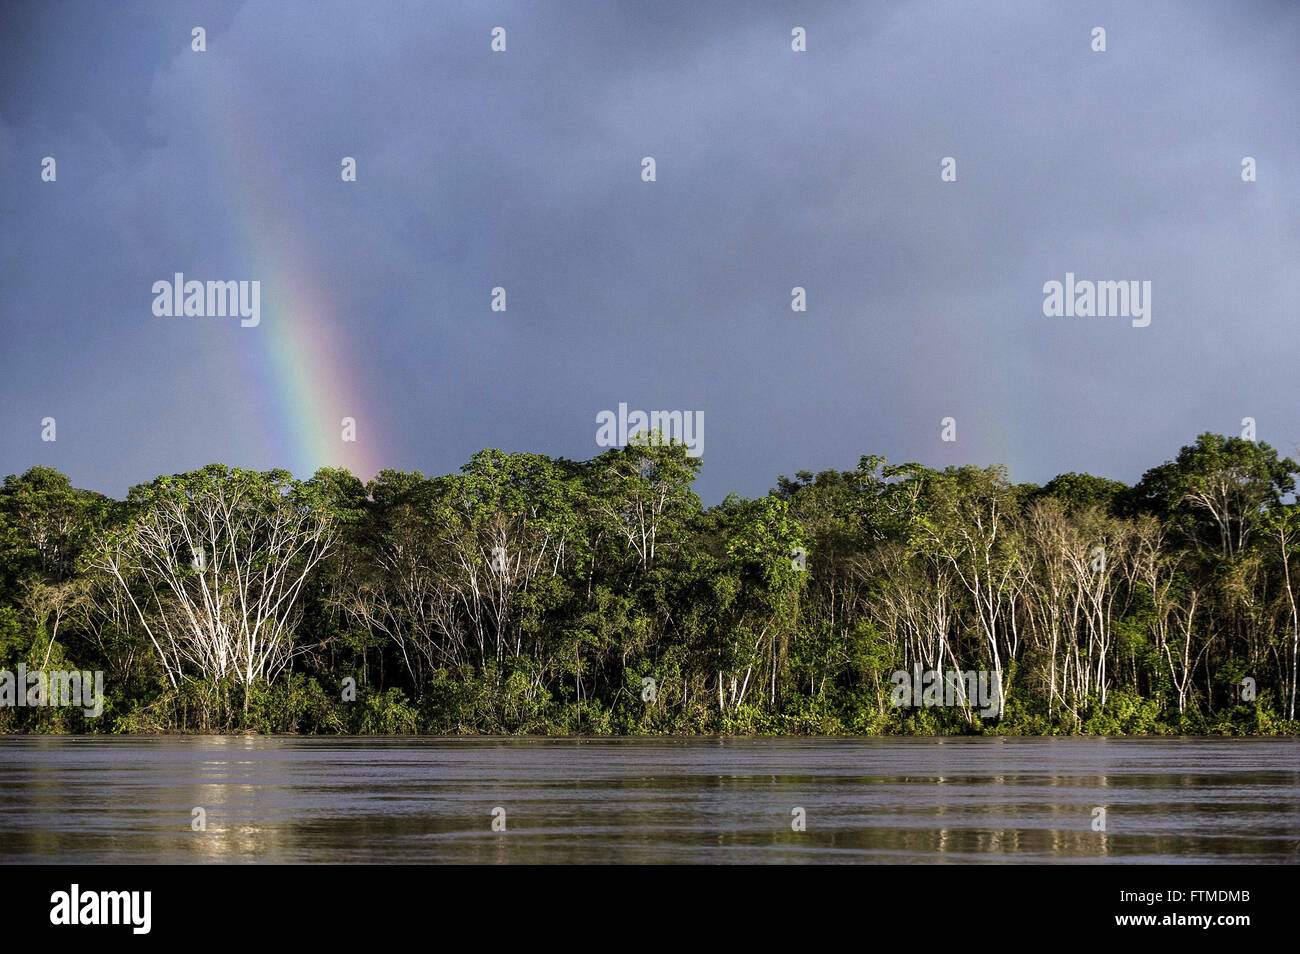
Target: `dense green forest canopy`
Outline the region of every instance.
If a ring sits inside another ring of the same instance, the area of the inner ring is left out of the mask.
[[[691,488],[701,463],[678,445],[627,445],[585,462],[485,449],[453,476],[385,471],[366,484],[342,469],[323,469],[307,480],[214,465],[133,487],[123,502],[72,487],[68,477],[44,466],[5,479],[0,495],[0,667],[104,672],[105,714],[95,720],[72,708],[0,707],[0,731],[235,731],[497,733],[1294,732],[1300,617],[1291,558],[1300,548],[1300,512],[1292,501],[1297,464],[1264,443],[1206,433],[1132,486],[1085,474],[1065,473],[1042,486],[1011,483],[1002,467],[933,469],[866,456],[853,471],[800,472],[759,499],[729,498],[706,509]],[[999,689],[995,710],[983,713],[969,698],[944,706],[893,705],[893,674],[918,671],[986,672]]]

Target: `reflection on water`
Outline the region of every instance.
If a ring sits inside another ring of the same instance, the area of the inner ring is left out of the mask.
[[[462,863],[687,862],[1299,862],[1300,739],[811,739],[557,740],[208,737],[160,738],[0,737],[0,860],[8,862],[458,862]],[[491,831],[492,809],[506,808],[506,832]],[[193,808],[205,809],[207,831],[191,831]],[[806,831],[792,831],[793,808],[806,811]],[[1095,808],[1105,808],[1105,831],[1093,831]]]

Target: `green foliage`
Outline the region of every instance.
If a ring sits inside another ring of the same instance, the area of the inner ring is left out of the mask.
[[[1002,467],[928,468],[865,455],[852,471],[800,472],[757,500],[732,497],[705,509],[691,487],[701,464],[677,444],[631,444],[584,462],[484,449],[452,476],[386,471],[365,483],[341,468],[322,468],[307,481],[215,465],[137,485],[121,503],[73,487],[67,477],[43,466],[6,479],[0,490],[0,665],[104,671],[105,716],[95,721],[72,709],[0,707],[0,732],[212,732],[497,735],[729,734],[733,735],[1295,733],[1292,696],[1297,670],[1300,508],[1288,503],[1297,465],[1264,444],[1206,434],[1132,488],[1090,474],[1064,473],[1042,486],[1010,483]],[[261,634],[277,663],[262,670],[206,668],[158,636],[238,623],[239,580],[188,564],[196,549],[185,520],[147,522],[161,512],[241,517],[208,537],[240,555],[240,574],[286,565],[305,571]],[[997,661],[1004,687],[1001,719],[961,706],[893,706],[891,674],[915,667],[991,671]],[[276,537],[306,514],[328,531],[328,552],[317,565]],[[155,534],[155,564],[176,580],[162,595],[145,572],[124,573],[145,525]],[[223,614],[206,621],[207,599],[223,603]]]
[[[1098,699],[1086,708],[1083,717],[1083,730],[1084,734],[1109,735],[1153,735],[1164,734],[1168,729],[1159,721],[1160,707],[1156,700],[1142,697],[1128,689],[1116,689],[1108,694],[1104,707]]]

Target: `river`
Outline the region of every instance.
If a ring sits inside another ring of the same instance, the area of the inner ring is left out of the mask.
[[[264,737],[0,737],[0,861],[71,863],[321,862],[414,863],[760,863],[845,862],[1300,863],[1300,739],[1167,739],[937,738],[839,739],[488,739]]]

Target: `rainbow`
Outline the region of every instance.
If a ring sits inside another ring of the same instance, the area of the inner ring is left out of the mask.
[[[232,241],[243,249],[238,262],[241,277],[261,280],[261,324],[254,329],[240,329],[229,348],[244,380],[254,382],[258,426],[248,429],[259,436],[263,458],[305,480],[322,466],[344,467],[365,481],[380,471],[379,449],[382,445],[379,416],[368,409],[369,389],[346,356],[359,345],[356,323],[347,323],[321,290],[320,269],[306,243],[314,229],[292,210],[293,179],[279,170],[277,160],[260,144],[265,141],[249,120],[258,110],[244,109],[232,86],[208,89],[213,162],[231,214]],[[356,420],[356,442],[342,441],[342,418]]]

